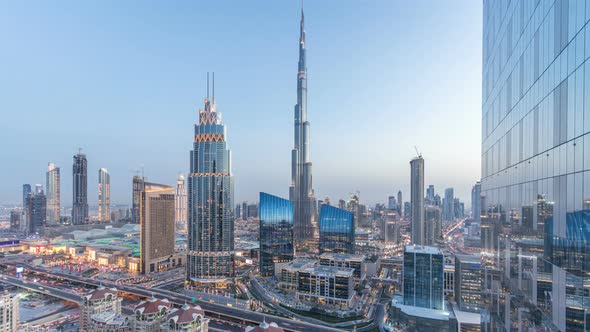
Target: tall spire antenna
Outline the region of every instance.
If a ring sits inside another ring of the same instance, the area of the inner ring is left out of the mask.
[[[209,99],[209,72],[207,72],[207,99]]]
[[[214,72],[212,72],[212,99],[214,105],[215,102],[215,79]]]

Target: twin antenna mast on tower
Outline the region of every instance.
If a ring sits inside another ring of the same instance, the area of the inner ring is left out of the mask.
[[[215,85],[214,72],[212,72],[212,101],[214,104],[215,100]],[[207,72],[207,99],[208,101],[210,96],[209,89],[210,91],[209,85],[210,87],[209,80],[209,72]]]

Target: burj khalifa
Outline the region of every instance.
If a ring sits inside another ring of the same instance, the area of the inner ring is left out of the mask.
[[[292,151],[292,159],[291,170],[292,174],[290,190],[290,199],[294,204],[294,236],[295,244],[298,250],[305,251],[314,248],[319,236],[319,232],[317,222],[317,207],[316,200],[312,186],[312,163],[310,160],[310,147],[309,143],[310,131],[310,124],[307,118],[307,79],[306,52],[303,8],[301,14],[299,49],[299,56],[297,80],[297,103],[294,108],[294,147]]]

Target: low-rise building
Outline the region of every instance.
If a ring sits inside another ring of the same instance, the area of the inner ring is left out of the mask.
[[[317,266],[302,268],[297,271],[298,279],[296,297],[300,302],[318,304],[342,308],[351,308],[355,292],[353,278],[354,269],[341,267],[315,265]]]
[[[365,258],[363,255],[355,254],[326,253],[324,253],[319,257],[319,261],[320,265],[325,266],[329,266],[342,267],[354,269],[353,275],[355,279],[359,280],[363,280],[366,275],[366,270],[364,262]]]
[[[268,323],[264,320],[259,326],[251,327],[246,327],[245,332],[283,332],[284,330],[280,327],[279,327],[277,323],[274,322]]]
[[[209,319],[205,317],[205,313],[199,305],[193,306],[186,304],[179,308],[173,308],[167,316],[166,321],[162,326],[163,330],[167,331],[198,332],[208,332]]]
[[[294,291],[297,289],[298,277],[298,272],[299,270],[317,265],[317,260],[299,258],[301,259],[296,259],[290,262],[280,263],[275,263],[275,277],[278,281],[278,287],[285,290],[289,290]]]
[[[81,331],[86,332],[104,330],[111,331],[110,326],[118,326],[123,329],[113,329],[113,331],[125,331],[125,326],[129,327],[129,324],[119,324],[122,319],[120,315],[121,313],[121,305],[122,299],[118,297],[116,288],[107,288],[100,286],[83,297],[83,302],[81,306],[81,312],[80,327]]]
[[[140,302],[134,309],[135,317],[134,316],[135,324],[135,332],[158,332],[162,331],[161,325],[165,323],[168,315],[171,311],[172,305],[166,298],[162,300],[151,297],[149,300]]]

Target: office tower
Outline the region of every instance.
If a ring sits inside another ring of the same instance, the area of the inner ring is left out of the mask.
[[[327,252],[351,254],[354,254],[355,248],[355,229],[354,216],[351,212],[328,205],[322,205],[320,211],[320,234],[319,248],[320,254]]]
[[[47,202],[46,197],[42,189],[39,193],[29,193],[26,202],[26,208],[25,217],[26,221],[25,230],[27,234],[33,234],[46,225],[47,212],[46,210],[47,206]]]
[[[479,224],[481,221],[481,185],[480,181],[477,181],[475,185],[472,187],[471,196],[471,201],[472,217],[475,222]]]
[[[430,204],[432,205],[434,201],[435,193],[434,185],[429,185],[426,191],[426,198],[428,202],[428,204]]]
[[[111,220],[110,213],[110,175],[106,168],[100,168],[98,174],[98,218],[99,222],[107,222]]]
[[[436,245],[436,241],[441,240],[442,236],[442,213],[441,208],[431,205],[426,205],[424,215],[425,221],[425,245],[432,246]]]
[[[262,192],[260,194],[260,222],[259,232],[260,244],[260,274],[264,276],[273,276],[275,271],[275,263],[279,263],[292,261],[294,257],[293,230],[293,202]]]
[[[88,212],[87,189],[87,162],[86,155],[80,152],[72,158],[74,159],[73,166],[73,195],[72,218],[72,224],[76,225],[88,223]]]
[[[397,207],[396,199],[395,196],[389,196],[388,199],[388,209],[393,210],[395,210]]]
[[[10,229],[13,230],[18,230],[20,229],[21,217],[22,212],[19,210],[13,210],[11,211],[10,212]]]
[[[404,248],[403,263],[403,304],[406,305],[440,310],[444,309],[443,304],[444,300],[443,293],[443,276],[444,258],[442,252],[438,249],[434,247],[414,245],[409,245]]]
[[[247,202],[243,202],[242,205],[242,219],[246,220],[248,217],[248,206]]]
[[[235,209],[235,218],[238,219],[242,219],[242,211],[241,204],[236,204]]]
[[[317,206],[312,185],[312,163],[310,159],[310,124],[307,118],[307,81],[306,52],[303,9],[301,15],[299,49],[299,56],[297,80],[297,103],[294,109],[294,123],[295,127],[294,136],[294,147],[292,151],[291,178],[291,185],[289,189],[290,200],[294,202],[294,222],[295,242],[298,247],[313,246],[318,237],[317,214]]]
[[[175,221],[174,223],[175,211],[174,196],[175,192],[173,187],[154,183],[145,182],[143,191],[141,192],[140,215],[140,272],[146,274],[160,271],[163,268],[167,268],[170,262],[170,258],[174,254],[175,236]]]
[[[342,209],[346,209],[346,201],[342,199],[340,199],[338,203],[338,208]]]
[[[41,184],[36,184],[35,187],[35,192],[36,194],[40,194],[44,192],[43,187],[43,185]]]
[[[434,197],[434,200],[432,204],[436,206],[442,207],[442,201],[440,195],[436,194]]]
[[[455,263],[454,280],[455,284],[454,289],[454,293],[455,301],[461,310],[480,313],[479,312],[482,302],[482,276],[481,261],[479,255],[455,255]]]
[[[411,203],[409,202],[404,202],[403,215],[404,220],[409,221],[413,220],[412,219],[412,214]]]
[[[455,218],[454,211],[455,213],[454,204],[454,189],[452,188],[446,188],[444,192],[443,207],[443,220],[446,221],[453,221]]]
[[[489,329],[507,329],[524,325],[530,330],[543,330],[577,331],[587,329],[589,305],[586,287],[590,270],[590,221],[588,207],[590,176],[588,158],[590,150],[590,130],[588,113],[590,105],[590,45],[589,41],[590,31],[590,7],[588,2],[559,0],[534,2],[523,1],[506,3],[484,1],[482,100],[482,194],[485,198],[483,209],[501,222],[495,262],[502,272],[502,288],[490,300],[483,318]],[[544,231],[524,226],[538,224],[535,219],[544,220]],[[544,244],[532,247],[523,245],[524,241]],[[544,210],[537,210],[541,200],[547,203]],[[523,224],[523,213],[533,215]],[[545,287],[535,291],[534,284]],[[496,302],[503,310],[497,310]]]
[[[454,198],[453,203],[453,209],[455,218],[463,218],[464,216],[464,203],[463,203],[458,199],[460,198]]]
[[[189,214],[187,268],[187,280],[197,284],[204,282],[220,280],[233,277],[234,271],[234,230],[233,207],[233,178],[231,172],[231,155],[227,145],[225,126],[222,122],[221,115],[216,109],[213,80],[213,98],[209,101],[209,92],[204,102],[204,110],[199,110],[199,121],[195,126],[194,144],[190,156],[190,174],[188,180],[188,208]]]
[[[19,319],[19,299],[18,295],[9,293],[0,286],[0,331],[12,332],[13,331],[18,331]]]
[[[247,207],[247,218],[258,218],[258,204],[249,204]]]
[[[48,163],[48,169],[46,174],[47,202],[47,222],[51,224],[55,224],[59,223],[60,219],[60,168],[53,163]]]
[[[347,210],[350,211],[353,215],[355,228],[358,228],[360,219],[359,210],[359,193],[357,192],[356,194],[352,194],[350,195],[350,199],[347,203]]]
[[[424,245],[424,160],[421,155],[418,156],[410,161],[411,169],[411,207],[412,229],[412,243],[418,245]]]
[[[186,191],[184,174],[181,172],[178,177],[176,189],[175,194],[175,222],[178,231],[187,232],[187,193]]]
[[[31,185],[29,184],[23,184],[23,190],[22,194],[23,196],[23,203],[22,201],[23,212],[24,212],[26,205],[26,201],[29,193],[31,193]]]
[[[403,216],[402,213],[403,212],[402,209],[403,208],[405,209],[404,203],[402,199],[402,192],[400,189],[397,194],[398,210],[398,214],[401,218]]]
[[[141,193],[144,189],[144,178],[137,175],[134,175],[132,182],[132,202],[131,219],[132,223],[136,224],[140,224],[140,213]]]

